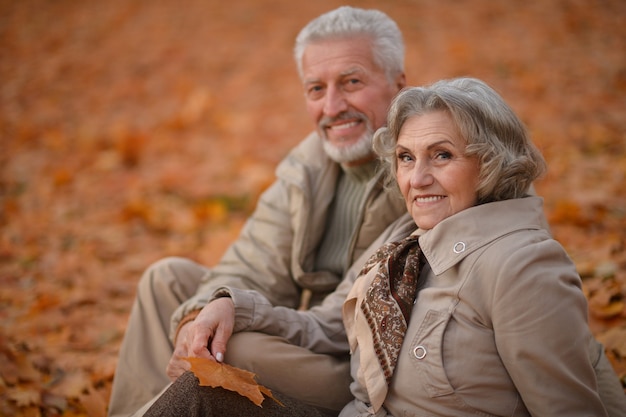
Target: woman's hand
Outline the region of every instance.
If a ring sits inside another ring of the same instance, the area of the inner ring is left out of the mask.
[[[201,357],[222,362],[225,354],[227,342],[232,334],[234,326],[235,314],[234,304],[231,298],[225,297],[213,300],[202,309],[194,321],[185,324],[179,330],[174,351],[166,370],[172,382],[190,368],[190,364],[183,357]]]

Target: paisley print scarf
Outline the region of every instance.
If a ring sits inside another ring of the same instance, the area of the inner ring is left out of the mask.
[[[418,242],[418,236],[410,236],[399,242],[392,242],[385,245],[372,255],[363,268],[360,274],[365,274],[378,264],[378,269],[360,307],[371,330],[375,352],[388,385],[391,379],[408,325],[411,312],[416,295],[419,273],[423,257]]]

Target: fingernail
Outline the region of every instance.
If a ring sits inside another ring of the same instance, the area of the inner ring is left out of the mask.
[[[222,352],[218,352],[216,355],[216,359],[218,362],[222,362],[223,360],[223,354]]]

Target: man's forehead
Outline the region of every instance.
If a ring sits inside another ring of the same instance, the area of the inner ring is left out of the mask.
[[[362,38],[341,39],[329,41],[317,42],[311,44],[305,50],[302,63],[304,79],[307,81],[312,79],[332,77],[334,78],[370,72],[380,72],[374,61],[371,43],[366,39]]]
[[[327,52],[357,49],[370,54],[372,53],[373,45],[372,40],[370,37],[363,35],[353,35],[349,36],[341,36],[330,38],[318,39],[310,42],[304,49],[304,56],[309,55],[314,51],[323,50]]]
[[[334,78],[338,78],[339,79],[352,76],[363,75],[367,72],[362,66],[350,66],[344,70],[333,72],[335,73],[315,74],[304,74],[304,82],[309,84],[313,83],[317,83],[321,82],[330,75]]]

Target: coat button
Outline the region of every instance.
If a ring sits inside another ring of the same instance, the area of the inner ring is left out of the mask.
[[[415,347],[413,351],[415,357],[419,360],[423,359],[426,355],[427,353],[426,348],[420,345],[420,346]]]
[[[453,249],[454,253],[458,254],[464,252],[466,248],[466,244],[463,242],[458,242],[454,244]]]

